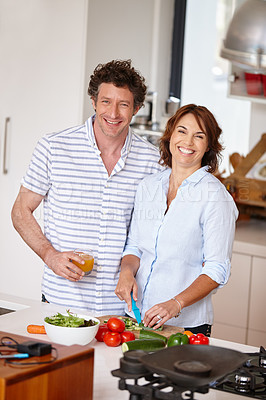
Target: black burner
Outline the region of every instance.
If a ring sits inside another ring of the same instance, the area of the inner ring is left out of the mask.
[[[245,363],[244,363],[243,367],[237,370],[233,373],[218,381],[212,384],[212,387],[215,389],[237,394],[248,397],[256,399],[261,399],[266,400],[266,353],[265,348],[261,347],[259,352],[250,354],[249,360]]]
[[[174,363],[174,368],[179,372],[183,373],[183,374],[207,376],[209,375],[212,369],[211,365],[209,363],[201,361],[187,360],[179,360]]]

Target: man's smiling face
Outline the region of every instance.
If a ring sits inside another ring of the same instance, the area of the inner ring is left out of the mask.
[[[96,117],[94,125],[95,132],[99,129],[106,136],[116,138],[120,136],[125,138],[128,132],[129,125],[133,116],[138,110],[134,110],[134,98],[132,92],[126,87],[117,87],[111,83],[102,83],[100,86],[98,96],[96,102],[92,100],[96,113]]]

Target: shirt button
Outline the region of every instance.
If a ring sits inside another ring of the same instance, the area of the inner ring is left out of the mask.
[[[101,271],[102,270],[102,266],[98,266],[98,270]]]
[[[101,292],[98,292],[96,293],[98,297],[101,296]]]

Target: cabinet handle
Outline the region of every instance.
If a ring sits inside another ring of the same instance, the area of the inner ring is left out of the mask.
[[[10,119],[8,116],[5,120],[4,140],[3,153],[3,174],[7,174],[8,172],[7,165],[7,146],[8,128],[8,124],[10,123]]]

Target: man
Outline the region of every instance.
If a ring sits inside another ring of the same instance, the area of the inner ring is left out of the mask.
[[[124,308],[114,292],[118,280],[121,256],[129,227],[137,183],[148,174],[157,172],[162,169],[158,163],[159,154],[156,148],[132,132],[129,127],[132,118],[143,105],[146,92],[145,80],[131,65],[131,61],[114,60],[106,64],[99,64],[91,77],[88,91],[95,110],[95,115],[89,118],[84,125],[44,136],[37,144],[29,167],[12,210],[12,220],[15,228],[24,240],[45,263],[42,285],[43,300],[70,308],[88,309],[97,315],[112,314],[121,314]],[[82,259],[73,252],[75,248],[87,247],[92,248],[95,262],[91,274],[87,275],[70,260],[82,263]],[[44,206],[44,233],[34,217],[33,213],[43,200]]]

